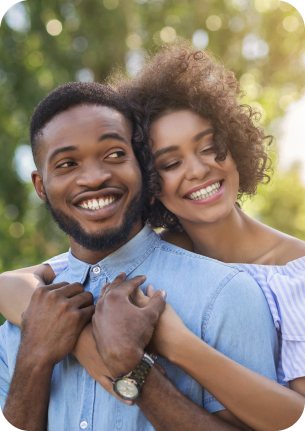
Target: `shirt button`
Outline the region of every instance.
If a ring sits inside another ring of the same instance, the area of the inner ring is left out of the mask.
[[[101,270],[99,266],[95,266],[93,269],[94,274],[99,274]]]
[[[82,429],[86,429],[88,425],[89,424],[85,421],[82,421],[80,424],[80,428]]]

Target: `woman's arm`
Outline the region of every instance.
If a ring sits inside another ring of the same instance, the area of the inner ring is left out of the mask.
[[[225,356],[207,344],[186,328],[183,322],[170,305],[166,304],[165,310],[161,316],[154,332],[153,340],[150,349],[159,353],[184,370],[217,399],[233,415],[256,431],[275,431],[288,428],[298,421],[304,409],[305,398],[299,394],[261,375],[250,370]],[[150,298],[154,291],[150,285],[146,291]],[[140,296],[133,300],[137,305],[142,306]]]
[[[21,326],[21,314],[28,306],[33,292],[37,287],[48,284],[51,284],[55,277],[55,275],[50,265],[46,264],[42,264],[36,266],[3,273],[0,276],[0,312],[9,321],[17,326]]]

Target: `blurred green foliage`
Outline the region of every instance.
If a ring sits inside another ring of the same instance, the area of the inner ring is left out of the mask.
[[[287,3],[273,0],[74,0],[28,0],[12,8],[6,15],[0,29],[0,248],[0,272],[36,264],[49,257],[67,250],[68,244],[67,240],[54,224],[36,195],[30,182],[20,172],[20,165],[27,163],[26,152],[29,144],[28,131],[29,121],[35,107],[51,90],[68,81],[83,80],[103,81],[115,67],[121,66],[133,74],[140,65],[146,52],[155,52],[162,43],[174,41],[178,37],[192,39],[197,47],[210,49],[228,68],[234,71],[247,95],[244,101],[259,107],[263,113],[264,125],[268,128],[272,120],[282,117],[289,104],[298,99],[305,93],[305,34],[303,21],[299,13]],[[260,187],[258,197],[254,201],[245,205],[246,211],[269,225],[305,240],[305,216],[304,189],[300,181],[298,171],[295,169],[285,174],[277,173],[271,186],[266,188]]]

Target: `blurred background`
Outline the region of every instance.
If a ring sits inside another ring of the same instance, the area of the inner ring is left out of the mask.
[[[0,28],[0,272],[36,264],[69,248],[67,239],[54,224],[35,192],[30,179],[30,174],[34,167],[29,144],[28,130],[30,118],[36,105],[54,88],[69,81],[103,81],[118,65],[134,76],[141,67],[147,52],[156,52],[162,44],[174,42],[177,37],[189,38],[195,47],[212,51],[225,66],[234,72],[247,94],[243,101],[259,108],[262,113],[262,126],[277,138],[271,152],[276,167],[272,182],[267,186],[261,186],[256,197],[244,203],[244,211],[266,224],[305,241],[305,140],[303,130],[305,119],[305,31],[303,19],[296,9],[288,3],[275,0],[29,0],[17,4],[7,11]]]

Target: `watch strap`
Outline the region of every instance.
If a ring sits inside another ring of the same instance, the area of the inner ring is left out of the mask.
[[[156,358],[152,355],[145,352],[141,360],[137,366],[135,368],[129,375],[129,377],[135,380],[140,386],[141,387],[145,381],[146,378],[148,373],[153,365]]]

